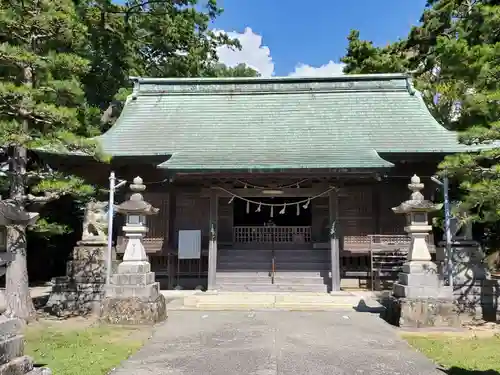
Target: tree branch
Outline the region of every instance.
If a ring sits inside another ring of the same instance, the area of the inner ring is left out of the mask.
[[[30,203],[45,203],[58,199],[67,193],[61,193],[45,192],[43,196],[37,196],[30,194],[28,194],[22,198],[26,201]]]

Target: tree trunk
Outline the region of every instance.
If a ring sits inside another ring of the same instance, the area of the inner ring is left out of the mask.
[[[26,225],[12,225],[7,228],[7,250],[13,254],[13,261],[8,265],[6,273],[6,312],[9,316],[16,317],[25,321],[31,321],[35,316],[35,312],[32,300],[30,296],[27,267],[27,250],[26,229]],[[23,209],[22,196],[23,198],[25,190],[24,181],[26,169],[26,149],[23,147],[16,147],[11,160],[11,168],[12,174],[10,198],[18,202],[19,210]]]
[[[11,317],[15,317],[27,322],[32,321],[35,317],[35,312],[32,300],[30,296],[27,268],[27,259],[26,226],[15,225],[17,226],[9,226],[7,232],[7,241],[8,251],[13,254],[13,259],[7,268],[6,275],[6,310],[5,314]]]
[[[15,225],[7,227],[7,250],[13,254],[13,261],[8,265],[6,273],[6,313],[10,316],[15,317],[27,322],[35,318],[35,312],[33,303],[30,295],[27,265],[27,249],[26,226],[22,225]],[[16,145],[13,150],[10,161],[11,182],[10,187],[10,198],[17,203],[20,210],[24,209],[25,184],[27,160],[27,148],[21,145]],[[33,83],[33,72],[31,67],[25,67],[23,71],[24,75],[24,82],[26,86],[32,87]],[[22,123],[23,130],[27,135],[29,131],[29,123],[27,119],[23,119]]]

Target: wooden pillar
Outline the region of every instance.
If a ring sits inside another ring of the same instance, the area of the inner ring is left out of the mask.
[[[177,190],[175,186],[170,185],[168,195],[169,193],[169,207],[168,234],[167,255],[168,289],[174,289],[174,283],[177,278],[177,263],[171,249],[178,249],[176,230],[176,206]]]
[[[335,191],[331,191],[329,194],[329,214],[331,226],[330,233],[331,261],[331,276],[332,274],[331,283],[331,291],[333,292],[340,291],[341,280],[340,271],[340,254],[339,237],[338,212],[338,193]]]
[[[218,209],[218,196],[215,190],[210,193],[210,213],[209,236],[209,244],[208,267],[208,290],[216,290],[216,279],[217,257],[217,235],[218,227],[217,229]]]
[[[373,221],[373,229],[375,234],[381,234],[381,212],[380,208],[381,190],[381,182],[376,182],[374,186],[373,184],[372,191],[372,216],[374,220]]]

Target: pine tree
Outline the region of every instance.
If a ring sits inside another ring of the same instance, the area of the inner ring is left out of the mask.
[[[98,155],[96,147],[87,137],[92,134],[92,127],[88,126],[88,113],[80,78],[88,71],[88,61],[80,57],[86,48],[87,30],[78,17],[72,0],[0,0],[0,143],[8,170],[10,195],[7,201],[20,212],[32,209],[34,204],[42,204],[66,194],[89,194],[93,190],[80,179],[54,172],[30,150],[46,149],[63,151],[80,150],[92,155]],[[6,280],[6,290],[7,314],[28,321],[35,315],[29,292],[26,253],[26,227],[8,227],[7,232],[7,250],[13,253],[13,260],[7,269]],[[38,225],[44,227],[45,222],[41,220]]]

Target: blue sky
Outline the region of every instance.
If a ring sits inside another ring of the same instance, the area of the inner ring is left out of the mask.
[[[417,24],[427,0],[352,0],[348,1],[332,0],[317,0],[313,1],[295,0],[219,0],[219,3],[225,10],[221,17],[214,22],[214,28],[228,32],[231,36],[240,38],[244,51],[237,53],[221,50],[219,54],[222,61],[229,65],[244,62],[260,70],[263,75],[290,75],[295,71],[298,75],[309,75],[323,66],[321,74],[340,71],[336,64],[344,53],[347,45],[346,38],[351,29],[359,29],[362,38],[371,40],[379,46],[406,36],[411,26]]]

